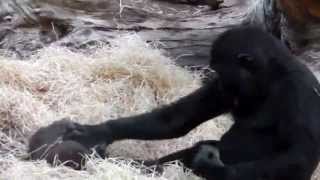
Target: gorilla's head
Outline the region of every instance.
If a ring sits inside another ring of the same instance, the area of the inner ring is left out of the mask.
[[[236,98],[236,104],[240,103],[245,106],[256,106],[268,96],[269,89],[276,80],[286,72],[286,62],[281,62],[283,58],[289,54],[285,47],[280,42],[264,31],[258,28],[249,26],[247,27],[242,26],[225,32],[212,44],[210,67],[217,72],[218,76],[221,80],[226,90],[233,94]]]

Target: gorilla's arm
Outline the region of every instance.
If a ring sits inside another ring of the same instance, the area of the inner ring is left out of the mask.
[[[158,159],[154,160],[149,160],[144,162],[145,165],[149,166],[156,165],[160,165],[170,162],[178,160],[183,163],[185,167],[192,169],[193,167],[193,161],[197,154],[203,154],[203,152],[200,152],[202,146],[207,146],[214,147],[214,148],[218,146],[219,141],[213,140],[208,140],[204,141],[201,141],[197,143],[193,146],[173,153],[162,157]]]
[[[130,117],[127,117],[114,120],[110,120],[97,125],[82,125],[76,124],[65,137],[67,139],[73,139],[79,141],[93,141],[97,142],[105,141],[108,143],[118,140],[125,139],[134,139],[149,140],[173,138],[185,135],[187,133],[192,129],[203,122],[228,111],[232,108],[233,97],[224,90],[221,82],[217,79],[216,79],[200,88],[194,92],[184,97],[173,103],[147,113],[142,114]]]

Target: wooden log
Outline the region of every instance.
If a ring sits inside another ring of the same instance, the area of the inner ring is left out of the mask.
[[[279,6],[288,19],[292,23],[302,25],[306,25],[314,21],[320,21],[320,1],[314,0],[278,0]]]

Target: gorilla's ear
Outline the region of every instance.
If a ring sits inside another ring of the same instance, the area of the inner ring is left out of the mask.
[[[250,71],[255,71],[256,66],[254,61],[254,57],[252,55],[245,53],[241,53],[237,55],[238,64],[246,69]]]

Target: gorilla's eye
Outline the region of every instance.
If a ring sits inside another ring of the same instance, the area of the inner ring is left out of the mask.
[[[250,54],[242,53],[241,53],[237,55],[237,57],[240,63],[248,63],[253,61],[254,59]]]
[[[254,60],[254,57],[249,54],[245,53],[241,53],[237,55],[238,64],[246,69],[251,72],[253,72],[257,70],[256,64]]]
[[[215,155],[211,152],[209,152],[207,156],[208,156],[208,159],[212,159],[214,156]]]

